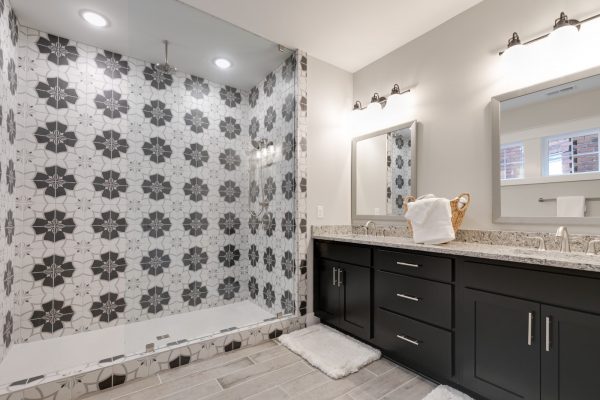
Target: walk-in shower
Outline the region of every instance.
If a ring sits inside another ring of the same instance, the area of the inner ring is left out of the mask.
[[[35,7],[66,7],[60,0],[11,0],[0,14],[0,43],[7,73],[2,74],[3,130],[0,163],[3,178],[0,183],[1,255],[0,326],[3,332],[0,359],[0,394],[35,383],[99,370],[97,377],[68,381],[65,386],[78,395],[118,384],[122,380],[143,376],[128,369],[128,361],[150,373],[155,369],[174,368],[209,353],[225,351],[282,334],[287,316],[299,316],[298,280],[299,268],[298,240],[304,232],[298,224],[297,136],[302,63],[299,55],[174,0],[157,1],[90,2],[111,20],[105,31],[78,31],[68,12],[50,24]],[[107,44],[106,38],[114,27],[127,27],[125,37]],[[214,67],[214,59],[226,56],[233,66],[225,72]],[[215,338],[209,346],[202,338]]]

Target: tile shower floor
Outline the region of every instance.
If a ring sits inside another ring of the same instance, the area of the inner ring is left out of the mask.
[[[384,359],[379,360],[362,369],[358,372],[338,380],[333,380],[309,365],[299,357],[274,340],[260,345],[226,353],[213,358],[163,372],[148,378],[136,381],[87,397],[86,400],[239,400],[280,400],[285,399],[322,400],[420,400],[437,385]]]
[[[21,379],[75,368],[113,356],[145,352],[146,343],[155,343],[157,347],[182,339],[190,340],[213,334],[225,329],[248,326],[275,317],[250,301],[242,302],[180,314],[124,325],[46,340],[14,345],[0,365],[0,384],[7,384]],[[170,337],[157,341],[157,337],[166,334]]]

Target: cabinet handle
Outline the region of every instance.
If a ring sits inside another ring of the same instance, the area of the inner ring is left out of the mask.
[[[408,300],[416,302],[420,301],[421,300],[417,297],[415,297],[403,294],[397,293],[397,297],[399,297]]]
[[[551,347],[550,338],[551,332],[550,334],[551,324],[551,317],[547,316],[545,319],[546,330],[545,345],[545,351],[548,352],[550,351],[550,345]]]
[[[396,261],[396,263],[397,265],[409,267],[414,268],[419,268],[420,266],[419,264],[415,264],[402,262],[400,261]]]
[[[401,335],[396,335],[397,338],[409,343],[416,346],[419,346],[420,342],[417,340],[411,339],[405,336]]]
[[[529,346],[531,346],[533,341],[533,331],[532,333],[533,325],[534,314],[533,312],[529,312],[528,315],[528,335],[527,342]]]
[[[336,268],[334,267],[332,268],[333,274],[333,286],[336,286]]]
[[[341,268],[339,268],[338,271],[338,286],[339,288],[342,284],[343,285],[342,279],[343,275],[343,272]]]

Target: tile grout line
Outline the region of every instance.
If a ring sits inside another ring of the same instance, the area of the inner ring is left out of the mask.
[[[408,384],[419,377],[419,375],[415,375],[415,376],[402,384],[393,389],[377,399],[377,400],[381,400],[382,399],[387,395],[399,389]]]

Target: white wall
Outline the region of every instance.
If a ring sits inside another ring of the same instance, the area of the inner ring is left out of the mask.
[[[317,225],[345,225],[350,223],[350,185],[351,143],[352,137],[349,133],[346,121],[352,105],[353,93],[352,74],[317,59],[309,57],[308,64],[308,103],[307,172],[308,190],[307,194],[308,226]],[[307,309],[310,313],[313,309],[313,287],[312,246],[309,246],[308,263],[308,300]],[[317,205],[324,206],[324,218],[317,218]]]
[[[351,149],[352,136],[348,129],[346,122],[352,106],[353,92],[352,74],[317,59],[309,57],[308,72],[308,154],[307,158],[308,188],[307,204],[309,225],[333,225],[350,223]],[[317,205],[324,206],[324,218],[317,219]]]
[[[492,223],[491,144],[491,114],[489,105],[491,97],[573,71],[557,70],[556,63],[525,73],[508,76],[503,73],[503,60],[497,54],[513,31],[517,31],[526,39],[548,31],[560,11],[564,10],[573,18],[589,16],[600,10],[600,3],[584,0],[487,0],[375,62],[354,74],[354,98],[365,102],[375,91],[386,93],[396,82],[402,87],[416,85],[414,92],[416,116],[420,122],[418,172],[419,192],[451,197],[463,191],[472,192],[473,202],[462,227],[480,229],[554,230],[554,226],[500,225]],[[600,233],[600,227],[572,228],[573,231]],[[329,174],[345,179],[344,171],[328,170]],[[332,147],[332,151],[344,153],[348,149]]]

